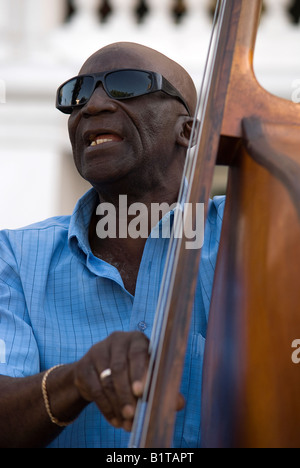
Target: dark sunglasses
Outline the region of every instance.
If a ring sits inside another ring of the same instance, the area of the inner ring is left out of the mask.
[[[150,71],[130,69],[122,69],[118,70],[110,71],[94,74],[80,75],[69,80],[60,86],[57,92],[56,106],[62,113],[71,114],[74,109],[85,105],[92,96],[98,84],[102,83],[103,87],[110,98],[117,100],[125,100],[160,91],[180,100],[190,115],[191,115],[188,105],[177,89],[166,79],[160,74]]]

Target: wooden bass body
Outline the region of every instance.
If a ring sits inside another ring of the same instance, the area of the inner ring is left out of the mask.
[[[253,53],[261,6],[261,0],[243,0],[236,3],[236,19],[239,23],[223,120],[218,162],[230,165],[224,221],[216,272],[208,328],[204,365],[202,405],[202,447],[300,447],[300,366],[292,361],[293,341],[300,338],[300,105],[272,96],[259,86],[253,72]]]

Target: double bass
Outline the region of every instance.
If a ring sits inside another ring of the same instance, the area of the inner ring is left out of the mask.
[[[206,92],[199,125],[195,125],[197,143],[195,156],[190,175],[188,193],[184,193],[184,199],[191,203],[204,203],[207,208],[216,163],[229,166],[229,174],[223,225],[213,287],[206,342],[201,400],[202,398],[202,448],[249,448],[254,447],[277,448],[300,447],[300,431],[298,425],[300,418],[300,369],[292,360],[293,342],[300,337],[300,149],[300,105],[274,96],[261,87],[256,79],[253,68],[253,60],[256,37],[262,9],[262,0],[221,0],[218,10],[218,25]],[[158,307],[158,324],[159,338],[151,345],[151,358],[145,394],[139,403],[131,446],[140,447],[162,448],[171,446],[176,413],[176,400],[180,386],[201,251],[186,250],[184,237],[170,251],[170,265],[166,267],[165,278]]]

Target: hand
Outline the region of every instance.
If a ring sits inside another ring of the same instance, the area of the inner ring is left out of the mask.
[[[146,376],[149,360],[148,347],[149,349],[149,340],[145,335],[139,332],[115,332],[105,340],[93,346],[87,354],[77,363],[75,371],[75,384],[82,398],[88,401],[96,403],[99,409],[108,421],[116,428],[124,428],[127,432],[131,430],[137,402],[137,400],[143,393]],[[100,374],[107,369],[111,369],[111,374],[101,380]]]

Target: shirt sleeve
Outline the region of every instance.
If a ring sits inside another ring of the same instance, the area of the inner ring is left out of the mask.
[[[23,377],[35,374],[40,371],[39,354],[38,347],[31,326],[21,280],[18,272],[19,268],[11,245],[8,236],[4,230],[0,234],[0,375],[15,377]]]

